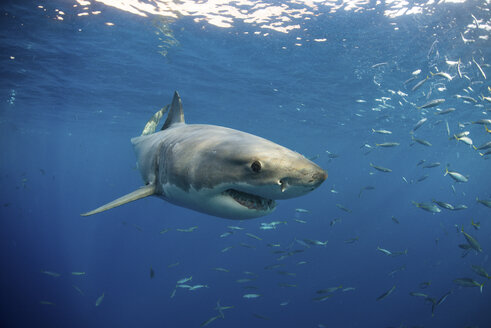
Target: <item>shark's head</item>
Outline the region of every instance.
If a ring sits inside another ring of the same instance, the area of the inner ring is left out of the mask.
[[[275,200],[297,197],[316,189],[327,177],[327,173],[317,165],[298,153],[263,138],[236,130],[217,126],[176,124],[163,133],[170,142],[163,145],[161,156],[160,182],[162,187],[162,193],[169,201],[217,216],[234,219],[245,219],[263,216],[273,211],[276,205]]]
[[[221,175],[224,181],[217,190],[216,200],[219,211],[223,211],[226,216],[234,216],[238,218],[253,218],[268,214],[274,210],[276,205],[275,200],[286,199],[300,196],[308,193],[318,187],[327,177],[327,173],[317,165],[298,153],[264,139],[260,141],[254,136],[248,135],[252,138],[243,142],[240,146],[232,147],[228,150],[222,149],[231,156],[220,156]],[[222,145],[224,149],[230,145]]]

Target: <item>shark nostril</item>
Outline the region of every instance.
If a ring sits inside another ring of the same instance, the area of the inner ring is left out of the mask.
[[[321,182],[325,181],[327,177],[327,173],[324,171],[319,171],[321,172],[317,172],[312,175],[313,180],[312,178],[311,182],[316,181]]]

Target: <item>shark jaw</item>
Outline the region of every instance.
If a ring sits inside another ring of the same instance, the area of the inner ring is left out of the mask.
[[[162,198],[173,204],[181,206],[184,204],[189,208],[199,212],[223,218],[236,220],[251,219],[267,215],[273,212],[276,207],[276,203],[273,199],[269,199],[258,195],[262,190],[255,192],[254,188],[242,188],[242,186],[227,184],[220,185],[213,188],[206,188],[196,189],[192,187],[186,191],[173,184],[162,184]]]
[[[265,198],[252,194],[244,192],[234,189],[226,189],[222,194],[230,197],[239,204],[251,210],[257,210],[265,212],[269,212],[274,210],[276,206],[275,200]]]

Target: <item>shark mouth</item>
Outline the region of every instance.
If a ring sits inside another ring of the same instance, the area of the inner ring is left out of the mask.
[[[274,209],[276,205],[274,200],[263,198],[259,196],[240,191],[233,189],[229,189],[223,192],[224,194],[232,197],[235,201],[241,205],[250,209],[264,211],[270,211]]]

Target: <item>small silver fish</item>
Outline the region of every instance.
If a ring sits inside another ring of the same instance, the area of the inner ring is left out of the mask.
[[[444,115],[455,111],[457,109],[453,108],[447,108],[449,109],[441,110],[436,110],[438,111],[434,114],[437,115]]]
[[[423,118],[417,122],[415,126],[413,127],[412,132],[414,132],[422,126],[427,120],[427,118],[425,117]]]
[[[413,135],[412,140],[420,144],[428,147],[432,146],[432,145],[429,141],[422,139],[414,138],[414,137]]]
[[[379,171],[387,173],[392,172],[392,170],[388,168],[383,167],[374,165],[371,163],[370,162],[370,166]]]
[[[468,178],[457,172],[453,171],[449,171],[447,167],[444,176],[448,175],[457,182],[468,182]]]
[[[376,300],[378,301],[383,299],[390,295],[395,289],[397,287],[394,285],[393,287],[378,297],[377,298]]]
[[[429,76],[426,77],[426,78],[420,81],[415,85],[413,87],[411,90],[412,91],[414,91],[421,87],[429,78]]]
[[[452,76],[450,76],[450,74],[444,72],[440,72],[434,73],[430,72],[430,73],[432,77],[435,76],[440,76],[445,78],[450,81],[452,80]]]
[[[444,100],[446,99],[435,99],[428,102],[423,105],[418,107],[418,109],[429,108],[434,107],[446,101]]]
[[[477,67],[484,79],[486,80],[486,76],[480,65],[476,62],[474,58],[472,58],[472,60]]]
[[[417,207],[429,212],[433,213],[437,213],[441,212],[440,208],[438,208],[435,204],[429,203],[419,203],[412,201],[413,204]]]
[[[104,291],[101,296],[98,297],[95,303],[95,306],[98,307],[102,302],[104,298],[105,294]]]
[[[491,200],[486,200],[480,199],[477,197],[476,196],[476,201],[489,208],[491,208]]]
[[[481,284],[474,280],[470,278],[457,278],[459,279],[454,279],[454,281],[453,282],[461,286],[466,287],[479,287],[480,289],[481,294],[484,283]]]

